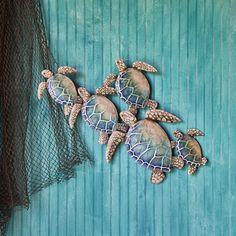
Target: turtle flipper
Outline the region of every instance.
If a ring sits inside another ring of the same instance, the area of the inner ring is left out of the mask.
[[[157,72],[157,69],[147,63],[141,61],[138,61],[134,62],[132,66],[134,67],[132,68],[135,68],[139,70],[150,72]]]
[[[193,128],[189,129],[188,129],[187,133],[188,135],[193,137],[196,136],[204,136],[205,135],[201,130]]]
[[[42,71],[41,74],[44,78],[48,79],[53,76],[53,74],[50,70],[46,69]]]
[[[149,99],[147,103],[147,106],[151,109],[156,109],[158,106],[159,105],[158,102],[157,102],[153,100],[151,100]]]
[[[41,99],[42,97],[43,92],[47,87],[47,83],[45,82],[41,82],[38,87],[38,99]]]
[[[171,148],[175,148],[177,144],[176,141],[171,141]]]
[[[112,159],[115,152],[117,148],[120,143],[125,141],[125,138],[126,134],[122,132],[118,131],[114,131],[110,137],[108,141],[106,152],[106,158],[107,162],[110,162]]]
[[[110,74],[110,76],[109,74],[104,82],[103,86],[99,88],[96,90],[96,94],[106,95],[109,94],[113,94],[117,92],[118,91],[114,88],[108,86],[113,83],[116,79],[118,77],[114,74]]]
[[[181,157],[177,157],[173,156],[171,160],[171,163],[172,167],[179,168],[177,169],[182,169],[184,166],[184,162],[182,158]]]
[[[176,138],[181,139],[185,136],[184,135],[181,131],[177,129],[178,130],[173,131],[173,134]]]
[[[136,106],[132,105],[130,105],[128,109],[128,111],[134,115],[138,115],[137,114],[138,111]]]
[[[206,157],[202,157],[201,164],[202,165],[207,165],[205,164],[209,161],[208,160]]]
[[[69,74],[77,72],[77,70],[72,67],[67,66],[63,66],[58,68],[58,73],[61,74],[66,75],[64,74]]]
[[[195,173],[197,169],[197,166],[193,165],[190,165],[188,169],[188,174],[191,175]]]
[[[81,104],[74,104],[74,106],[73,106],[70,114],[69,121],[70,128],[73,128],[76,121],[76,119],[78,115],[81,110],[83,105]]]
[[[124,59],[117,59],[115,62],[117,67],[120,72],[122,72],[126,70],[127,68],[123,60]]]
[[[78,90],[78,92],[80,96],[83,100],[84,102],[88,101],[91,96],[87,90],[83,87],[79,87]]]
[[[102,87],[96,89],[96,94],[99,95],[108,95],[116,93],[118,91],[114,88],[106,86],[102,86]]]
[[[120,116],[123,122],[130,126],[131,128],[137,121],[137,119],[134,114],[133,115],[130,111],[126,111],[124,112],[120,112]]]
[[[155,184],[159,184],[160,183],[164,180],[165,176],[165,174],[160,170],[153,170],[151,177],[151,183]]]
[[[157,109],[153,109],[149,111],[146,114],[146,118],[153,120],[172,123],[180,122],[181,120],[181,119],[174,115],[165,111]]]
[[[64,115],[67,116],[69,115],[72,109],[72,106],[68,105],[65,105],[64,108]]]
[[[109,138],[108,134],[105,132],[100,132],[99,140],[99,144],[106,144]]]

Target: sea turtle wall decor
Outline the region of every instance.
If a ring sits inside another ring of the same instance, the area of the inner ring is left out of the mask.
[[[116,65],[119,71],[118,77],[113,74],[109,75],[106,80],[102,87],[97,90],[103,95],[111,93],[111,89],[110,85],[115,81],[115,88],[112,92],[117,92],[120,97],[123,101],[129,105],[129,111],[136,115],[138,108],[143,108],[147,106],[151,109],[157,108],[158,104],[156,101],[150,99],[150,86],[148,81],[146,77],[141,71],[152,72],[157,72],[157,69],[150,65],[142,61],[138,61],[133,63],[132,67],[127,67],[122,59],[116,59]]]
[[[64,112],[65,116],[70,114],[69,120],[69,124],[72,129],[73,127],[77,116],[82,107],[82,101],[81,97],[77,94],[77,90],[74,84],[71,79],[66,76],[66,74],[76,73],[76,69],[73,68],[68,66],[64,66],[59,68],[57,74],[52,74],[54,73],[47,69],[41,72],[42,76],[48,80],[45,82],[41,82],[38,87],[38,98],[41,99],[44,90],[47,89],[52,99],[56,102],[62,105],[64,105]]]
[[[119,143],[126,141],[125,142],[128,152],[136,161],[136,162],[145,167],[152,170],[151,182],[155,184],[161,183],[165,177],[165,172],[169,172],[173,166],[174,167],[180,169],[184,166],[184,162],[182,158],[172,156],[172,143],[164,130],[156,121],[161,121],[174,123],[180,121],[179,118],[169,113],[162,110],[155,109],[148,111],[144,120],[137,121],[136,116],[129,111],[119,113],[121,118],[130,128],[127,133],[123,133],[119,131],[114,131],[111,136],[108,142],[106,154],[106,160],[111,161],[113,155]]]
[[[117,110],[115,106],[109,99],[102,95],[97,92],[96,95],[90,95],[88,91],[85,88],[82,87],[78,88],[78,92],[84,101],[82,109],[82,116],[85,122],[92,128],[100,132],[99,143],[103,144],[107,143],[110,134],[111,134],[116,130],[120,132],[126,132],[128,128],[128,126],[124,124],[120,123],[118,123],[118,114]]]
[[[185,134],[178,130],[174,130],[173,134],[177,139],[176,143],[175,143],[178,154],[179,157],[183,159],[186,164],[189,165],[188,174],[191,175],[195,173],[198,167],[205,165],[207,162],[207,158],[202,155],[202,150],[200,145],[196,139],[195,140],[194,136],[204,136],[204,133],[198,129],[188,129],[187,133]]]

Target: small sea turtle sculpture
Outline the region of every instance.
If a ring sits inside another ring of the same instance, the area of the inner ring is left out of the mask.
[[[149,99],[150,95],[150,86],[148,81],[145,75],[140,71],[153,72],[157,72],[157,70],[152,66],[144,62],[138,61],[133,63],[132,67],[130,68],[127,67],[122,59],[118,59],[116,62],[117,67],[120,73],[119,73],[118,77],[113,74],[109,75],[106,81],[101,88],[97,90],[104,95],[111,92],[111,88],[109,87],[115,80],[115,85],[116,89],[112,92],[117,92],[121,99],[129,105],[129,111],[136,115],[137,112],[137,108],[143,108],[147,106],[151,109],[155,109],[159,104],[155,101]]]
[[[202,152],[200,145],[196,139],[195,140],[194,136],[204,136],[203,132],[197,129],[188,129],[187,134],[183,134],[180,130],[176,130],[173,132],[174,136],[178,139],[175,144],[176,144],[177,152],[178,152],[178,156],[183,159],[186,164],[189,165],[188,174],[191,175],[195,173],[198,167],[199,167],[206,164],[208,162],[207,161],[206,157],[203,157]]]
[[[120,142],[125,141],[127,148],[128,152],[136,161],[138,163],[152,170],[151,182],[155,184],[161,183],[165,176],[164,172],[169,172],[173,166],[174,167],[180,169],[184,166],[184,161],[179,157],[172,157],[172,143],[163,128],[157,123],[154,121],[161,121],[174,123],[180,121],[179,118],[167,112],[160,110],[155,109],[147,112],[145,120],[137,121],[135,115],[128,111],[119,113],[121,118],[130,128],[127,133],[123,133],[119,131],[114,131],[110,138],[108,142],[106,155],[106,159],[110,161],[117,147]]]
[[[44,90],[47,89],[50,95],[54,101],[60,104],[64,105],[64,112],[65,116],[70,114],[69,123],[71,129],[74,125],[77,116],[82,107],[82,101],[81,97],[77,94],[77,91],[75,86],[71,79],[66,76],[66,74],[76,73],[76,69],[73,68],[68,66],[64,66],[59,68],[58,67],[58,72],[54,75],[51,71],[47,69],[42,71],[41,73],[43,77],[47,79],[47,81],[46,82],[42,82],[39,84],[38,91],[38,98],[41,99]]]
[[[109,99],[102,95],[98,93],[95,94],[97,95],[90,95],[88,91],[85,88],[81,87],[79,89],[78,87],[78,92],[84,101],[82,109],[82,116],[85,122],[92,128],[100,132],[99,143],[103,144],[107,143],[110,134],[111,134],[116,130],[120,132],[126,132],[128,128],[126,124],[118,123],[118,114],[117,110],[115,106]]]

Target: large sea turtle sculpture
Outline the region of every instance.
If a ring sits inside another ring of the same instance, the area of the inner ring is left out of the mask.
[[[118,123],[118,114],[117,110],[115,106],[109,99],[102,95],[97,92],[96,95],[90,95],[88,91],[85,88],[82,87],[78,88],[78,92],[84,101],[82,109],[82,116],[85,122],[92,128],[100,132],[99,143],[103,144],[107,143],[110,134],[112,134],[115,130],[121,132],[126,132],[128,128],[128,126],[124,124],[120,123]]]
[[[204,133],[198,129],[189,129],[186,134],[185,134],[178,130],[175,130],[173,133],[176,138],[177,138],[176,145],[178,156],[183,159],[186,164],[189,165],[188,174],[191,175],[195,173],[198,167],[199,167],[206,164],[208,162],[207,161],[206,157],[203,157],[202,152],[200,145],[196,139],[195,140],[194,136],[204,136]]]
[[[108,142],[106,154],[106,160],[111,161],[113,155],[119,143],[125,141],[127,148],[128,152],[136,161],[138,163],[147,168],[152,170],[151,182],[155,184],[161,183],[165,176],[164,172],[169,172],[173,166],[174,167],[180,169],[184,166],[184,161],[179,157],[172,157],[172,144],[168,136],[162,127],[154,121],[161,121],[174,123],[180,121],[179,118],[167,112],[160,110],[155,109],[147,112],[145,120],[137,121],[135,115],[128,111],[119,113],[121,118],[130,128],[127,133],[123,133],[119,131],[114,131],[111,136]]]
[[[64,105],[64,112],[65,116],[70,114],[69,120],[69,124],[71,128],[73,127],[77,116],[82,107],[82,101],[81,97],[77,94],[77,91],[75,86],[71,79],[66,76],[66,74],[76,73],[76,69],[73,68],[68,66],[64,66],[59,68],[57,74],[52,74],[54,73],[47,69],[41,72],[42,76],[48,80],[45,82],[41,82],[38,87],[38,98],[41,99],[44,90],[47,89],[50,95],[54,101],[62,105]]]
[[[120,97],[123,101],[129,105],[129,111],[136,115],[138,108],[143,108],[147,106],[151,109],[155,109],[159,104],[155,101],[149,99],[150,95],[150,86],[148,81],[146,77],[141,71],[152,72],[157,72],[157,70],[152,66],[142,61],[138,61],[133,63],[132,67],[127,67],[122,59],[116,60],[116,65],[119,71],[118,77],[113,74],[109,75],[106,81],[101,88],[97,90],[104,95],[111,92],[111,88],[109,87],[115,80],[115,85],[116,89],[112,92],[117,92]]]

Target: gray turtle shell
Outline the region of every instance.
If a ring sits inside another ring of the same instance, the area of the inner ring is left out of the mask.
[[[196,139],[188,135],[184,135],[183,138],[177,140],[177,144],[176,146],[179,157],[180,157],[189,165],[199,166],[201,165],[202,155],[201,147],[200,146]]]
[[[115,106],[110,100],[105,97],[101,95],[92,95],[89,100],[85,102],[82,109],[82,113],[83,119],[87,122],[89,126],[99,131],[105,132],[109,134],[111,134],[114,130],[118,121],[118,114],[117,110]]]
[[[78,99],[78,96],[75,85],[74,84],[71,79],[70,80],[67,76],[60,74],[55,74],[47,80],[47,86],[49,93],[54,100],[58,103],[66,105],[72,105],[76,103]]]
[[[127,68],[125,72],[121,72],[118,77],[116,81],[116,88],[121,99],[125,102],[130,105],[133,105],[138,108],[142,108],[145,107],[148,101],[150,94],[150,86],[147,79],[144,74],[140,71],[134,68]]]
[[[165,172],[169,172],[171,167],[172,150],[170,141],[165,131],[161,127],[160,125],[155,122],[150,120],[145,119],[138,122],[132,127],[128,131],[126,140],[126,144],[128,152],[138,163],[148,168],[153,169],[157,169],[161,170]]]

